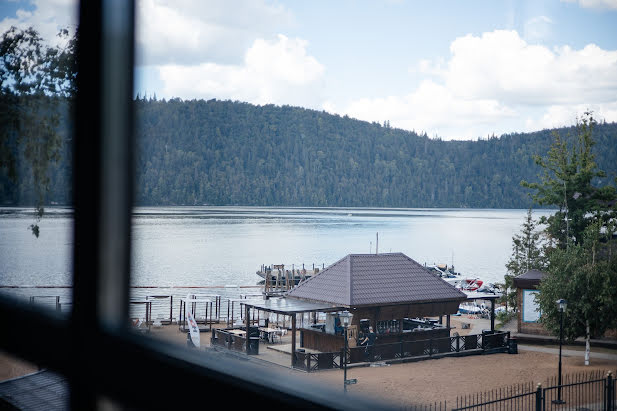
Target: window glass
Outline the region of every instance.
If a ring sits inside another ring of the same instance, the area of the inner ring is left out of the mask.
[[[607,92],[617,84],[604,70],[612,65],[617,47],[613,9],[580,2],[556,2],[540,5],[534,1],[470,4],[451,1],[438,5],[406,1],[313,3],[288,1],[180,2],[137,0],[135,84],[133,93],[136,118],[135,205],[133,209],[130,320],[133,331],[194,350],[237,353],[272,364],[311,370],[307,378],[348,379],[347,392],[369,394],[405,406],[412,400],[407,386],[422,380],[407,363],[411,357],[456,356],[463,350],[506,350],[506,331],[495,333],[495,326],[516,329],[516,298],[504,275],[522,254],[512,235],[519,232],[527,207],[538,207],[521,181],[538,182],[543,170],[533,159],[550,151],[554,127],[566,134],[588,106],[598,114],[598,162],[615,176],[613,143],[616,99]],[[292,307],[272,309],[282,294],[308,288],[321,273],[332,280],[300,300],[335,306],[295,311]],[[437,380],[426,383],[426,401],[454,401],[468,392],[454,384],[447,398],[439,393]],[[340,366],[343,357],[356,365],[347,377],[342,370],[315,375],[312,371]],[[554,209],[533,210],[540,222],[554,214]],[[467,301],[467,292],[487,292],[487,298]],[[552,192],[552,207],[561,208],[561,193]],[[490,296],[509,291],[508,305]],[[385,262],[373,265],[367,256],[384,255]],[[419,276],[413,284],[404,282],[409,271]],[[346,309],[353,314],[345,331]],[[501,313],[504,324],[495,321],[495,312]],[[433,287],[433,279],[446,288]]]
[[[2,51],[0,61],[0,234],[0,294],[19,297],[39,306],[65,313],[71,311],[72,259],[72,112],[75,93],[75,56],[77,21],[77,3],[73,1],[50,4],[43,2],[17,2],[5,3],[0,9],[0,39]]]

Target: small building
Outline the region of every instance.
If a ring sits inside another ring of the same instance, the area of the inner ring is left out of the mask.
[[[551,335],[540,322],[541,313],[538,304],[535,299],[536,296],[539,292],[538,287],[542,280],[547,274],[538,270],[532,269],[518,276],[513,279],[513,284],[517,291],[517,303],[519,308],[517,322],[517,329],[518,333],[526,334],[547,335]]]
[[[350,326],[352,346],[358,337],[371,327],[376,335],[376,344],[444,337],[449,337],[449,315],[457,313],[459,304],[467,299],[467,295],[446,282],[409,257],[401,253],[387,254],[350,254],[328,267],[317,275],[299,285],[287,293],[286,298],[341,307],[353,314]],[[302,331],[302,346],[322,351],[340,350],[343,340],[340,326],[335,313],[327,317],[325,327],[318,328],[306,327]],[[429,324],[413,319],[418,318],[448,316],[447,327],[436,324]]]
[[[312,277],[302,282],[281,297],[244,303],[244,327],[236,332],[250,331],[240,339],[228,334],[235,330],[213,330],[212,344],[239,348],[258,355],[258,336],[257,327],[251,327],[251,312],[263,312],[291,317],[291,364],[294,368],[298,361],[308,360],[305,368],[310,369],[311,355],[304,355],[304,349],[320,352],[327,368],[332,367],[334,356],[342,352],[345,345],[345,335],[340,312],[347,311],[353,315],[347,331],[350,364],[378,358],[400,358],[409,356],[491,349],[496,348],[502,351],[507,333],[494,333],[494,302],[499,295],[473,295],[459,290],[422,265],[402,253],[382,254],[349,254]],[[479,298],[491,300],[491,329],[479,335],[458,336],[452,341],[450,334],[450,316],[457,313],[461,302]],[[356,346],[363,334],[368,336],[370,349]],[[439,317],[438,321],[426,317]],[[295,338],[298,330],[300,341]],[[443,325],[443,315],[447,321]]]

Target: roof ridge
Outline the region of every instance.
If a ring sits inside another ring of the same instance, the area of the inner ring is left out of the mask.
[[[353,294],[352,292],[353,288],[352,283],[353,276],[352,275],[352,259],[350,254],[349,256],[349,260],[347,274],[349,286],[347,290],[348,294],[346,298],[347,302],[348,300],[348,305],[352,305],[353,303],[352,298]]]

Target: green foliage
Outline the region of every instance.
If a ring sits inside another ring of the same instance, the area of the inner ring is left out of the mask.
[[[513,236],[512,241],[512,254],[508,262],[506,263],[507,273],[504,277],[504,282],[500,287],[505,291],[502,300],[506,305],[517,309],[517,305],[516,290],[513,283],[514,277],[521,275],[532,269],[543,271],[546,267],[546,257],[542,231],[538,230],[538,221],[533,219],[532,210],[533,209],[529,208],[524,222],[521,228],[521,233]]]
[[[527,190],[518,184],[521,178],[534,180],[540,169],[533,161],[533,154],[547,152],[551,142],[551,131],[526,134],[514,134],[480,141],[451,141],[431,140],[425,135],[297,107],[267,105],[261,106],[229,101],[182,101],[178,99],[163,101],[139,99],[137,105],[138,179],[136,198],[139,205],[227,205],[428,207],[469,207],[526,208],[532,205]],[[598,154],[611,172],[617,172],[615,148],[617,144],[617,124],[602,125],[603,137]]]
[[[501,311],[496,314],[496,318],[498,322],[496,329],[500,329],[513,319],[517,317],[517,313],[514,311]]]
[[[167,101],[139,98],[135,101],[137,120],[137,169],[136,201],[138,205],[197,205],[322,206],[528,208],[532,203],[527,189],[519,185],[520,178],[533,181],[542,169],[532,161],[534,154],[547,152],[553,138],[549,130],[525,134],[511,134],[480,141],[444,141],[430,139],[425,135],[297,107],[267,105],[261,106],[229,101],[183,101],[176,99]],[[617,124],[600,124],[593,131],[599,142],[594,148],[600,165],[611,175],[617,174]],[[70,146],[67,138],[60,150],[63,161],[50,167],[49,200],[62,203],[71,198],[65,172],[70,166]],[[35,197],[26,183],[18,187],[8,184],[3,192],[0,174],[0,203],[27,204]]]
[[[44,214],[44,206],[50,182],[49,166],[59,160],[64,137],[58,132],[61,115],[58,109],[66,99],[73,95],[75,78],[74,59],[76,37],[70,38],[67,30],[60,31],[59,36],[65,40],[66,47],[48,47],[33,27],[23,30],[12,27],[0,37],[0,173],[4,174],[13,187],[7,187],[6,180],[0,187],[0,191],[12,190],[20,184],[28,184],[32,186],[37,221],[29,227],[35,236],[39,235],[38,223]],[[27,163],[27,173],[20,164],[22,159]]]
[[[570,341],[586,334],[586,327],[589,326],[591,337],[600,337],[608,329],[617,326],[617,286],[617,260],[614,255],[610,258],[602,258],[601,248],[608,247],[602,245],[602,241],[610,244],[610,239],[600,233],[600,224],[592,223],[583,234],[583,240],[578,244],[574,244],[565,249],[557,249],[550,253],[548,275],[539,286],[540,292],[537,298],[542,314],[541,320],[546,328],[557,336],[559,332],[559,314],[556,301],[562,298],[567,300],[568,304],[564,317],[564,338]]]
[[[543,168],[544,173],[539,184],[523,182],[526,187],[536,190],[533,198],[541,204],[559,206],[559,211],[542,222],[547,224],[545,232],[554,245],[548,252],[548,275],[542,281],[537,299],[542,313],[541,320],[545,327],[554,334],[559,334],[561,317],[556,304],[556,300],[563,299],[569,301],[564,317],[564,336],[568,341],[585,335],[587,341],[594,336],[600,336],[609,328],[617,326],[617,286],[617,259],[613,251],[615,241],[614,236],[617,226],[617,193],[614,186],[607,182],[606,175],[597,165],[592,151],[595,141],[592,135],[597,125],[591,113],[586,113],[577,125],[574,143],[571,147],[556,132],[554,142],[546,158],[536,157],[536,163]]]
[[[571,148],[561,137],[559,133],[554,133],[555,139],[546,157],[535,156],[535,161],[543,170],[540,183],[532,183],[523,181],[521,185],[535,190],[533,198],[538,204],[559,207],[557,213],[541,221],[548,225],[547,233],[558,247],[565,248],[571,243],[578,244],[582,239],[583,232],[594,220],[599,219],[605,222],[617,216],[613,203],[617,200],[617,192],[614,185],[606,184],[606,173],[598,168],[592,148],[595,144],[592,133],[597,124],[591,113],[587,112],[577,124],[575,140]]]

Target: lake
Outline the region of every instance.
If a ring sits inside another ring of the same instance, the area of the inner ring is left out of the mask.
[[[446,263],[465,275],[476,276],[489,283],[502,281],[506,263],[511,253],[511,237],[519,232],[527,210],[464,209],[303,208],[255,207],[205,207],[164,207],[136,208],[134,213],[133,240],[132,284],[139,286],[203,286],[254,285],[260,279],[255,273],[262,264],[283,264],[298,267],[327,266],[352,253],[374,253],[379,235],[379,252],[402,252],[422,264]],[[23,208],[0,208],[0,285],[71,285],[72,215],[68,208],[49,208],[41,224],[41,238],[35,238],[27,228],[33,222],[32,210]],[[534,211],[534,216],[549,215],[551,210]]]

